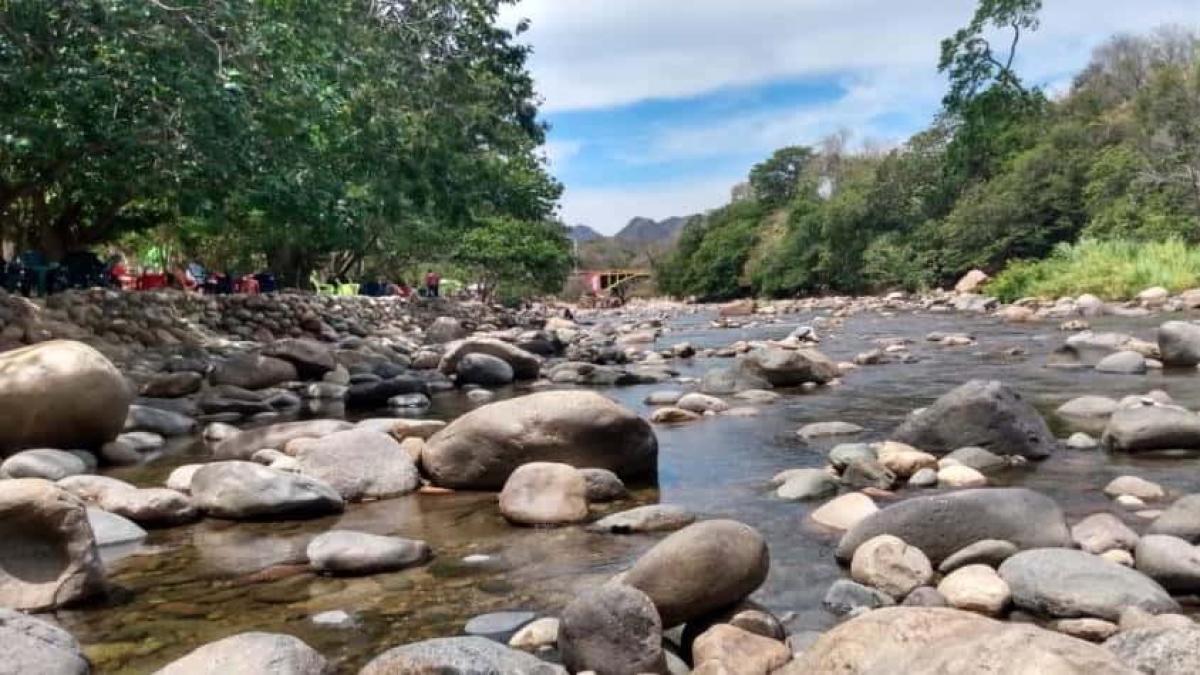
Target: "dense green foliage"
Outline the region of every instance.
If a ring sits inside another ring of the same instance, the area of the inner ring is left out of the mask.
[[[412,264],[451,250],[461,234],[499,218],[541,222],[549,216],[560,191],[536,151],[544,136],[525,62],[528,51],[495,25],[500,0],[9,0],[0,7],[0,238],[55,253],[111,240],[127,232],[148,232],[216,265],[248,264],[252,258],[268,263],[292,283],[317,264],[335,271]]]
[[[674,295],[719,298],[748,293],[769,295],[925,288],[950,282],[973,267],[994,273],[1013,260],[1039,259],[1080,238],[1125,240],[1115,247],[1172,239],[1167,248],[1200,243],[1200,38],[1180,29],[1165,29],[1147,37],[1119,36],[1098,49],[1067,95],[1054,101],[1021,83],[1012,69],[1011,50],[998,57],[980,36],[984,30],[1008,27],[1013,38],[1037,27],[1038,2],[1030,0],[983,0],[972,24],[943,44],[942,68],[951,79],[944,109],[932,126],[892,151],[847,153],[843,142],[827,142],[809,154],[786,199],[756,194],[711,213],[684,231],[678,251],[659,267],[659,288]]]
[[[571,247],[562,227],[557,224],[497,217],[488,219],[483,225],[467,232],[460,241],[454,259],[464,266],[481,287],[483,298],[490,299],[498,293],[503,299],[510,300],[534,294],[554,293],[560,291],[572,265]]]
[[[988,285],[988,291],[1007,303],[1025,297],[1057,297],[1090,293],[1106,299],[1126,299],[1150,287],[1163,287],[1175,293],[1200,286],[1200,248],[1173,238],[1158,242],[1084,239],[1074,244],[1060,244],[1046,259],[1035,261],[1017,261],[1010,265]]]

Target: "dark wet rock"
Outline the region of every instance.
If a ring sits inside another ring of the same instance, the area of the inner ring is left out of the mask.
[[[589,503],[600,503],[616,501],[628,497],[628,490],[619,477],[614,473],[606,469],[585,468],[579,470],[586,482],[586,498]]]
[[[502,359],[483,353],[472,353],[464,356],[459,360],[456,369],[456,381],[460,386],[471,384],[488,387],[496,387],[511,384],[515,378],[514,370],[510,364]]]
[[[208,464],[195,472],[190,485],[195,505],[212,517],[231,519],[248,519],[272,517],[297,517],[318,516],[341,512],[344,506],[343,500],[334,488],[323,482],[310,477],[280,471],[249,462],[239,461],[222,461]]]
[[[841,477],[842,483],[853,488],[874,488],[887,490],[897,483],[897,476],[878,461],[874,459],[855,459],[846,466]]]
[[[597,394],[586,391],[557,391],[539,393],[489,404],[463,415],[432,436],[422,454],[422,465],[435,484],[448,487],[499,489],[518,466],[533,461],[560,462],[580,467],[609,469],[624,479],[654,476],[657,468],[657,441],[649,424],[631,411]]]
[[[844,675],[881,675],[893,673],[909,675],[937,675],[951,673],[1002,673],[1016,675],[1133,675],[1111,653],[1099,646],[1030,625],[1000,622],[972,612],[946,608],[894,607],[865,613],[828,631],[794,661],[777,671],[777,675],[799,675],[822,673],[838,673]]]
[[[205,377],[199,372],[185,371],[166,373],[155,376],[143,385],[139,395],[148,397],[177,398],[191,395],[199,391]]]
[[[475,675],[566,675],[567,671],[560,666],[549,664],[533,656],[482,637],[453,637],[427,640],[394,648],[376,657],[361,670],[359,675],[400,675],[410,673],[459,673]]]
[[[7,675],[86,675],[90,672],[90,666],[77,640],[66,631],[47,621],[5,608],[0,608],[0,644],[4,645],[3,663],[0,663],[0,673]]]
[[[1157,340],[1163,364],[1167,366],[1192,367],[1200,363],[1200,326],[1194,323],[1178,321],[1168,321],[1160,326],[1157,332]]]
[[[642,592],[630,586],[611,584],[587,592],[573,600],[564,610],[560,620],[558,647],[565,666],[572,672],[594,671],[598,673],[636,673],[659,672],[663,669],[662,624],[652,601]]]
[[[512,368],[515,378],[519,380],[537,379],[542,364],[540,358],[512,344],[491,338],[469,338],[448,344],[439,366],[441,372],[448,375],[458,372],[459,361],[469,354],[483,354],[503,360]]]
[[[1178,611],[1178,605],[1159,584],[1143,574],[1088,553],[1067,548],[1044,548],[1019,552],[1007,560],[999,567],[999,574],[1010,587],[1014,605],[1040,615],[1066,618],[1091,616],[1116,621],[1125,607],[1132,606],[1154,613]]]
[[[1016,392],[998,381],[973,380],[944,395],[919,414],[911,417],[892,434],[892,439],[911,445],[925,452],[944,454],[963,447],[977,446],[999,455],[1018,455],[1033,459],[1046,458],[1057,443],[1046,423],[1033,407]]]
[[[641,557],[623,579],[624,583],[639,589],[649,596],[658,610],[664,627],[671,627],[742,600],[760,586],[765,579],[770,564],[766,542],[754,528],[732,520],[713,520],[693,524],[666,537]]]
[[[0,353],[0,456],[28,448],[98,448],[118,435],[122,429],[133,395],[133,389],[113,364],[96,350],[82,343],[70,341],[52,341]]]
[[[453,317],[443,316],[436,319],[425,331],[425,335],[426,341],[432,344],[439,344],[464,339],[469,333],[459,320]]]
[[[390,379],[352,384],[347,391],[346,402],[349,407],[363,408],[382,407],[391,399],[397,396],[413,394],[429,395],[430,391],[429,382],[412,375],[400,375]]]
[[[579,470],[567,464],[544,462],[532,462],[520,466],[509,476],[499,496],[499,508],[502,515],[512,523],[528,526],[569,524],[584,521],[588,516],[587,488],[585,478]]]
[[[1115,451],[1134,452],[1181,449],[1200,449],[1200,415],[1175,406],[1157,405],[1143,405],[1119,409],[1111,416],[1100,442],[1107,449]]]
[[[409,493],[419,487],[419,474],[412,459],[390,435],[367,429],[351,429],[316,438],[303,438],[290,441],[286,448],[295,458],[300,473],[317,479],[331,486],[347,501],[395,497]]]
[[[337,364],[330,349],[325,345],[313,340],[303,339],[284,339],[275,341],[263,349],[263,355],[289,362],[294,366],[300,378],[306,380],[314,380],[319,379],[336,368]]]
[[[791,350],[770,348],[754,350],[745,355],[740,365],[748,373],[764,380],[776,387],[785,387],[798,386],[809,382],[824,384],[840,376],[840,372],[834,362],[821,353],[813,349],[803,349]]]
[[[907,607],[947,607],[948,603],[946,597],[939,592],[937,588],[930,586],[922,586],[913,590],[906,596],[901,604]]]
[[[157,671],[156,675],[278,675],[324,675],[329,672],[328,664],[321,655],[299,639],[289,635],[258,632],[247,632],[238,634],[204,645]]]
[[[1193,675],[1200,672],[1200,626],[1184,627],[1147,627],[1122,632],[1104,642],[1104,647],[1111,651],[1125,664],[1139,673],[1154,675]]]
[[[105,591],[105,577],[83,501],[48,480],[30,479],[0,480],[0,583],[0,606],[34,611],[52,609],[94,596]]]
[[[831,612],[838,615],[845,615],[861,609],[874,609],[894,605],[895,601],[891,596],[881,591],[847,579],[839,579],[832,584],[823,599],[823,605]]]
[[[316,571],[338,575],[363,575],[402,569],[425,562],[431,555],[429,546],[423,541],[342,530],[333,530],[319,535],[309,543],[306,552],[310,564]]]
[[[708,371],[703,375],[700,388],[702,392],[712,395],[723,395],[734,394],[740,391],[768,389],[772,387],[771,383],[765,379],[759,374],[752,372],[740,362],[737,366],[726,368],[715,368]]]
[[[1185,540],[1173,536],[1152,534],[1141,538],[1137,544],[1134,557],[1136,569],[1162,585],[1167,591],[1177,594],[1191,594],[1200,593],[1200,549]]]
[[[250,390],[260,390],[297,380],[299,376],[295,366],[287,361],[257,354],[242,354],[233,357],[219,364],[210,375],[210,381],[215,385],[231,385]]]
[[[938,567],[939,572],[947,574],[961,567],[974,564],[983,564],[992,567],[997,567],[1005,560],[1021,550],[1010,541],[985,539],[966,546],[947,557]]]
[[[1152,522],[1147,531],[1150,534],[1162,534],[1175,536],[1194,544],[1200,542],[1200,494],[1192,494],[1181,497],[1164,510],[1162,514]]]
[[[984,488],[915,497],[889,506],[865,518],[844,535],[836,550],[838,559],[848,561],[861,543],[881,534],[892,534],[924,552],[935,565],[968,545],[987,539],[1007,540],[1022,549],[1071,545],[1070,534],[1061,509],[1051,498],[1025,488]]]
[[[467,635],[485,637],[499,642],[506,643],[508,639],[524,626],[534,621],[537,617],[536,613],[528,611],[513,610],[507,611],[493,612],[476,616],[467,621],[463,629]]]
[[[0,464],[0,478],[39,478],[54,481],[70,476],[88,473],[90,469],[83,459],[69,452],[52,449],[36,449],[22,451],[11,456]]]
[[[199,424],[195,419],[175,412],[138,405],[131,405],[124,427],[125,432],[150,432],[166,437],[174,437],[192,435],[198,430]]]
[[[353,424],[343,421],[325,419],[294,422],[272,425],[243,431],[217,443],[213,450],[214,456],[218,459],[248,459],[257,451],[263,449],[283,450],[287,443],[293,440],[303,438],[317,438],[338,432],[354,428]]]
[[[681,506],[656,504],[643,506],[611,514],[591,524],[588,529],[615,534],[625,534],[651,532],[674,531],[689,525],[695,521],[695,515]]]

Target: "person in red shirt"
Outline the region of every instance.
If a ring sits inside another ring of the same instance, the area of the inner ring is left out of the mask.
[[[430,269],[425,276],[425,283],[428,297],[435,298],[439,297],[440,275]]]

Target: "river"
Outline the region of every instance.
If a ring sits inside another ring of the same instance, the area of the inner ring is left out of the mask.
[[[259,630],[294,634],[324,654],[342,672],[351,672],[387,648],[419,639],[459,634],[468,618],[494,610],[525,609],[554,614],[576,593],[622,570],[661,537],[592,534],[579,527],[534,530],[511,527],[500,517],[493,494],[460,493],[447,495],[421,494],[349,507],[341,516],[287,523],[236,523],[211,520],[155,532],[135,550],[106,553],[114,592],[106,603],[57,613],[58,620],[84,643],[99,672],[146,673],[200,645],[239,632]],[[791,632],[827,630],[836,620],[820,606],[827,587],[842,575],[833,559],[837,536],[810,523],[806,515],[820,503],[787,503],[774,497],[767,481],[782,469],[822,466],[831,442],[804,444],[794,431],[808,422],[839,420],[861,424],[867,431],[853,440],[883,440],[909,412],[973,377],[1003,380],[1031,399],[1060,435],[1067,435],[1050,414],[1062,402],[1085,393],[1118,397],[1162,388],[1188,408],[1200,407],[1200,378],[1194,372],[1126,376],[1045,367],[1048,355],[1066,338],[1051,322],[1006,325],[993,318],[958,315],[862,313],[847,319],[842,327],[822,333],[821,350],[839,362],[874,347],[880,338],[908,338],[917,362],[864,367],[845,376],[843,385],[787,394],[754,417],[713,416],[686,426],[656,428],[660,445],[658,486],[635,489],[632,499],[603,507],[603,514],[654,501],[682,505],[705,517],[728,517],[748,523],[764,533],[771,551],[771,575],[754,597],[784,619]],[[1110,506],[1101,489],[1114,476],[1131,473],[1181,491],[1196,491],[1200,483],[1200,458],[1145,459],[1062,449],[1048,460],[991,477],[994,484],[1024,485],[1052,495],[1064,508],[1070,521]],[[399,572],[351,579],[314,576],[303,566],[305,544],[315,534],[337,527],[427,540],[436,554],[432,564]],[[721,347],[736,341],[785,337],[795,326],[812,322],[813,314],[787,315],[779,323],[744,329],[713,329],[709,313],[674,318],[658,343],[660,349],[685,340],[698,347]],[[203,443],[190,441],[149,465],[110,471],[111,475],[143,486],[159,486],[173,466],[205,459]],[[1119,330],[1150,339],[1161,318],[1093,320],[1095,330]],[[602,392],[647,415],[650,409],[641,402],[649,392],[675,386],[649,385],[606,389]],[[447,420],[467,409],[462,394],[438,394],[429,415]],[[979,339],[975,346],[945,347],[924,340],[930,331],[970,332]],[[698,377],[724,360],[700,358],[673,362],[684,377]],[[317,626],[310,617],[329,610],[344,610],[355,618],[350,627]],[[488,555],[482,562],[464,562],[468,555]]]

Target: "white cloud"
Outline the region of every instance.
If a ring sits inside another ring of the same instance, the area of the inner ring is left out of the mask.
[[[745,0],[735,3],[725,0],[525,0],[505,10],[506,22],[528,16],[533,25],[526,38],[536,49],[530,64],[548,110],[603,108],[654,98],[684,98],[726,87],[834,73],[887,70],[926,74],[935,68],[939,41],[970,18],[975,0]],[[1079,64],[1093,44],[1118,31],[1144,31],[1167,22],[1200,24],[1196,0],[1054,0],[1045,4],[1042,30],[1028,38],[1022,70],[1033,77],[1054,77]]]
[[[658,220],[676,216],[701,213],[728,203],[731,187],[742,178],[735,175],[721,175],[699,180],[684,180],[644,184],[629,187],[599,188],[574,188],[568,185],[561,201],[561,218],[567,224],[587,224],[603,234],[614,234],[634,216],[648,217]]]
[[[561,169],[569,160],[577,155],[583,149],[584,145],[583,141],[577,140],[550,140],[545,143],[542,148],[552,169]]]

